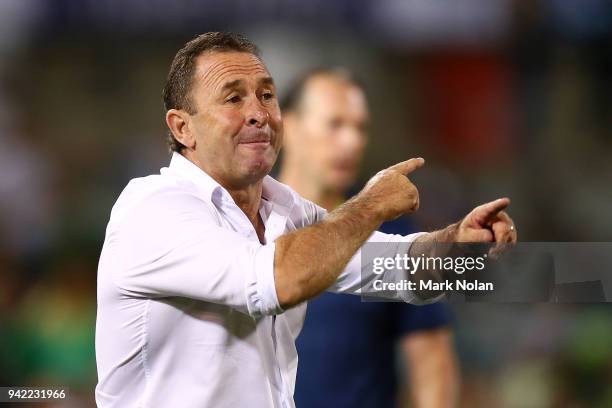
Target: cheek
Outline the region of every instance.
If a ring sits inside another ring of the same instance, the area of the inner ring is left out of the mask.
[[[205,139],[216,139],[225,134],[226,138],[228,134],[234,135],[236,133],[236,129],[240,129],[242,125],[242,118],[239,112],[235,112],[230,110],[217,109],[209,111],[203,113],[201,117],[197,122],[197,131],[199,136]]]
[[[320,164],[322,168],[330,166],[333,161],[333,158],[335,154],[334,146],[330,141],[326,139],[322,139],[311,145],[313,146],[309,149],[314,160]]]
[[[226,112],[222,115],[221,122],[226,130],[232,137],[239,133],[243,126],[244,116],[238,111],[231,110]]]
[[[269,124],[270,128],[275,132],[277,139],[282,140],[282,135],[284,130],[282,118],[280,112],[276,112],[278,113],[270,113],[270,117]]]
[[[342,155],[344,148],[342,145],[339,135],[330,132],[325,137],[320,140],[319,144],[322,148],[328,157],[334,157],[338,155]]]
[[[283,145],[284,137],[284,132],[282,128],[281,129],[279,132],[277,132],[276,140],[275,149],[276,154],[278,154]]]
[[[357,141],[355,149],[355,154],[360,157],[364,154],[367,143],[365,138],[362,138]]]
[[[215,145],[212,150],[223,151],[233,150],[235,137],[240,131],[242,127],[242,119],[240,115],[232,112],[226,112],[215,116],[215,120],[210,122],[208,126],[202,129],[203,138],[206,145]]]
[[[270,120],[271,126],[276,127],[278,127],[282,125],[282,118],[281,114],[280,109],[276,108],[270,108],[268,109],[268,113]]]

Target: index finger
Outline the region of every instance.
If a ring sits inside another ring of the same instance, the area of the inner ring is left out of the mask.
[[[414,158],[401,162],[389,167],[388,170],[392,170],[397,171],[405,175],[409,174],[415,170],[423,166],[425,162],[423,158]]]
[[[478,214],[478,218],[480,218],[482,222],[488,222],[494,217],[501,211],[505,209],[510,203],[510,198],[501,198],[496,200],[486,203],[482,205],[477,208]]]

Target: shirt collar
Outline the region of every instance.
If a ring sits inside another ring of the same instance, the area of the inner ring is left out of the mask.
[[[285,208],[288,214],[297,202],[297,194],[292,191],[287,185],[279,182],[267,174],[263,180],[262,197],[274,204]]]
[[[212,202],[216,199],[221,199],[223,196],[230,197],[228,192],[216,181],[204,171],[188,159],[178,152],[173,152],[168,169],[174,173],[179,175],[187,179],[193,183],[205,194],[206,198]],[[289,187],[275,180],[271,176],[267,175],[263,180],[262,197],[274,205],[284,207],[289,212],[296,203],[296,196]],[[163,174],[167,169],[162,169]]]
[[[222,186],[205,172],[184,156],[177,152],[173,152],[169,166],[161,171],[163,175],[167,170],[186,179],[193,183],[201,192],[203,192],[207,199],[212,201],[214,196],[218,190],[222,189]]]

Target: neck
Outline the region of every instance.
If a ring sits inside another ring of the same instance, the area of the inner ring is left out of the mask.
[[[185,157],[191,161],[204,171],[224,188],[226,189],[236,204],[244,213],[256,229],[259,223],[259,219],[258,215],[260,206],[263,187],[263,178],[251,184],[243,184],[237,185],[229,182],[221,177],[213,171],[202,165],[195,155],[191,151],[187,151]]]
[[[254,226],[257,226],[259,219],[258,217],[262,194],[263,184],[263,179],[258,182],[250,185],[246,187],[238,189],[231,189],[224,186],[236,204],[244,213]]]
[[[343,192],[336,190],[328,189],[307,174],[308,172],[300,171],[297,166],[290,165],[288,162],[284,162],[279,177],[280,181],[288,185],[303,197],[313,202],[329,211],[331,211],[344,202],[345,198]]]

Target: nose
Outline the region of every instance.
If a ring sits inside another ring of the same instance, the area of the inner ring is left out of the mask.
[[[260,128],[264,126],[268,123],[269,117],[269,113],[261,103],[257,100],[256,100],[246,106],[246,123],[250,126],[254,126]]]

